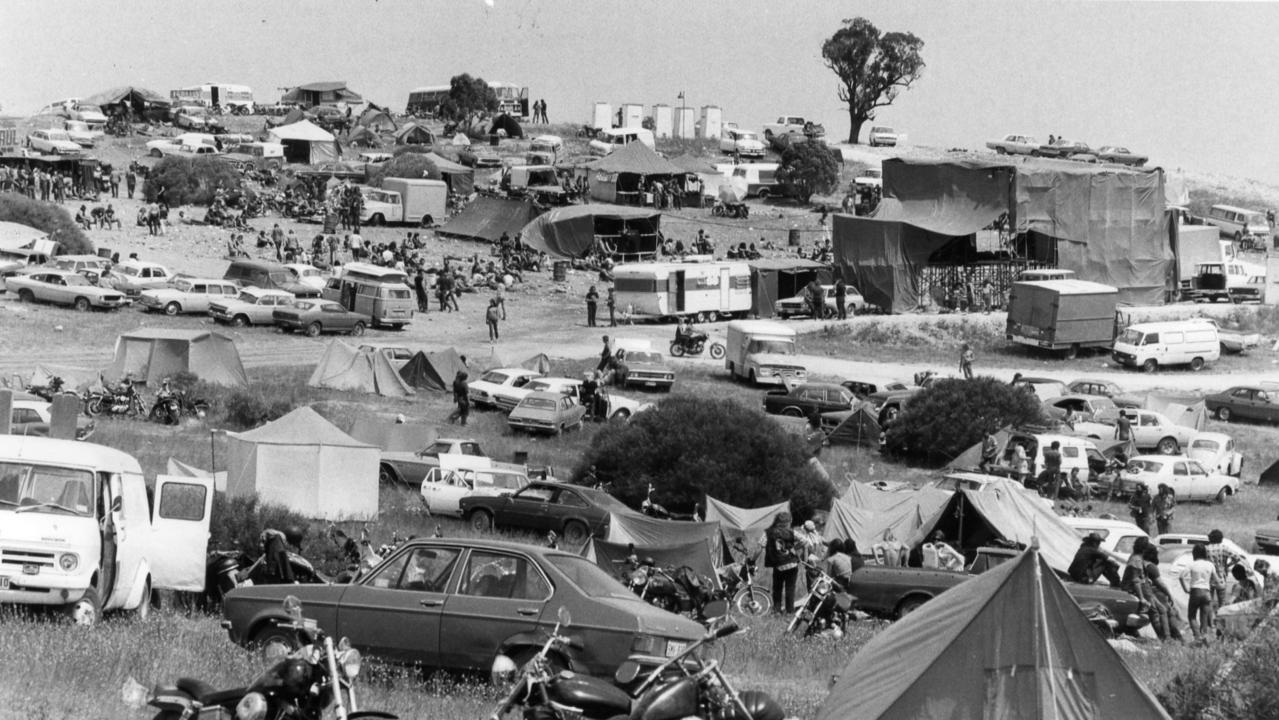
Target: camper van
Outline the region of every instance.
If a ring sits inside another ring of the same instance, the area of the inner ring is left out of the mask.
[[[141,618],[148,615],[157,589],[203,591],[213,489],[210,478],[157,476],[152,503],[138,460],[118,450],[86,442],[27,436],[0,436],[0,559],[0,603],[36,605],[59,609],[79,624],[94,624],[105,611],[128,611]]]
[[[1263,213],[1227,205],[1213,205],[1205,218],[1207,223],[1218,227],[1220,236],[1232,238],[1236,243],[1242,243],[1246,239],[1252,241],[1252,244],[1264,244],[1271,233],[1271,228]]]
[[[764,199],[781,195],[781,187],[778,183],[775,176],[779,165],[775,163],[743,163],[733,167],[731,176],[744,179],[747,185],[747,197],[757,197]]]
[[[747,379],[753,384],[768,384],[786,386],[803,384],[807,378],[807,369],[794,360],[797,332],[792,328],[777,322],[757,320],[742,320],[729,323],[727,341],[726,368],[734,379]]]
[[[1207,319],[1142,323],[1130,325],[1120,333],[1113,343],[1112,357],[1118,364],[1142,368],[1146,372],[1153,372],[1163,365],[1189,365],[1192,370],[1201,370],[1207,362],[1215,362],[1220,356],[1220,340],[1216,325]]]
[[[642,128],[630,127],[628,128],[606,128],[599,131],[596,138],[590,141],[589,148],[591,154],[600,156],[607,155],[617,148],[635,141],[642,142],[650,148],[655,148],[655,143],[652,131]]]
[[[614,269],[615,304],[630,313],[632,317],[646,317],[668,320],[681,316],[692,318],[696,322],[708,322],[723,316],[744,315],[752,307],[750,266],[745,262],[710,262],[706,263],[637,263],[617,265]]]
[[[410,322],[416,309],[416,302],[404,271],[365,263],[353,262],[344,265],[340,276],[329,278],[322,293],[323,298],[337,302],[349,310],[369,316],[374,326],[389,326],[398,330]]]

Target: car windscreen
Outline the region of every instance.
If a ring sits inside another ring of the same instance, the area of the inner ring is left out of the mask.
[[[557,554],[547,556],[547,562],[566,576],[569,581],[587,596],[595,598],[639,599],[636,595],[593,563],[585,558]]]
[[[505,383],[508,377],[505,373],[495,371],[491,371],[485,374],[479,379],[482,381],[499,385]]]
[[[1163,463],[1156,460],[1135,459],[1130,461],[1127,466],[1128,471],[1134,473],[1138,472],[1159,473],[1163,467]]]
[[[529,397],[520,403],[522,408],[553,410],[556,408],[556,403],[554,400],[543,398]]]
[[[660,364],[662,361],[662,357],[659,353],[636,351],[627,354],[626,359],[633,363],[639,363]]]
[[[1204,450],[1215,454],[1220,448],[1218,441],[1209,439],[1196,439],[1192,441],[1190,446],[1191,450]]]
[[[553,386],[547,382],[539,381],[534,381],[525,386],[530,391],[558,392],[562,392],[562,390]]]
[[[287,272],[272,272],[268,274],[268,277],[273,284],[280,285],[290,284],[293,280],[292,274],[286,271]]]
[[[65,284],[69,286],[87,286],[92,284],[86,278],[78,274],[62,276],[65,281]]]
[[[1142,335],[1140,331],[1131,328],[1129,329],[1125,329],[1116,342],[1120,344],[1132,345],[1134,346],[1139,345]]]
[[[786,354],[793,354],[795,345],[791,342],[782,340],[763,340],[757,339],[750,342],[747,349],[748,353],[763,353]]]
[[[30,512],[67,513],[87,517],[92,516],[94,509],[94,486],[92,473],[85,470],[19,462],[2,462],[0,466],[0,510],[30,508]]]

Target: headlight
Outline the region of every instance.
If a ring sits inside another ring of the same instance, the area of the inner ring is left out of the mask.
[[[66,572],[73,572],[78,566],[79,559],[77,555],[73,553],[65,553],[59,557],[59,565],[62,570]]]
[[[245,695],[237,705],[235,713],[237,720],[262,720],[266,717],[268,710],[267,700],[261,693],[253,692]]]
[[[358,650],[350,649],[339,655],[339,662],[345,674],[348,678],[353,679],[357,677],[361,669],[362,661],[362,657]]]

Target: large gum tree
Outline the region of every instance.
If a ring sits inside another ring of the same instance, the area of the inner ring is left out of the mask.
[[[847,104],[850,122],[849,144],[857,144],[862,125],[874,119],[877,108],[891,105],[901,91],[910,87],[920,76],[925,66],[921,56],[923,41],[910,32],[882,32],[867,19],[859,17],[844,21],[844,25],[822,44],[822,55],[826,64],[840,78],[839,99]]]

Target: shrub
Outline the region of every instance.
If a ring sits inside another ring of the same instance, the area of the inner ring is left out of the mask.
[[[833,150],[821,142],[807,142],[791,143],[781,154],[781,162],[776,172],[777,183],[791,185],[797,200],[802,203],[807,204],[815,193],[828,194],[838,186],[840,161]]]
[[[294,404],[287,399],[266,399],[261,392],[250,389],[236,389],[226,396],[223,405],[225,412],[224,422],[232,429],[237,430],[253,428],[281,417],[294,409]]]
[[[378,164],[369,168],[368,184],[375,187],[381,187],[384,178],[424,178],[434,167],[430,160],[419,153],[402,153],[388,162]]]
[[[241,176],[231,165],[216,158],[206,157],[191,158],[175,156],[169,156],[162,159],[149,173],[143,187],[144,196],[148,202],[156,200],[160,189],[164,189],[166,203],[170,206],[189,205],[210,205],[219,186],[228,192],[240,188]]]
[[[930,462],[948,461],[983,439],[984,434],[1011,425],[1015,426],[1043,422],[1041,403],[1033,393],[990,377],[977,377],[972,379],[944,379],[938,381],[912,398],[898,417],[887,429],[886,442],[889,453],[914,457]]]
[[[673,509],[690,510],[708,495],[741,507],[759,507],[790,499],[794,516],[800,521],[829,506],[835,490],[809,463],[805,444],[760,411],[731,400],[706,400],[690,397],[670,397],[653,409],[636,415],[628,422],[607,425],[598,432],[575,474],[579,479],[589,465],[595,465],[599,479],[612,483],[613,495],[636,507],[645,497],[650,482],[654,487],[654,500]]]
[[[309,528],[311,523],[308,519],[284,507],[260,502],[257,496],[244,496],[230,497],[223,493],[215,493],[210,519],[210,549],[228,550],[237,549],[256,556],[261,532],[268,528],[283,530],[291,526]],[[307,548],[310,556],[309,546],[322,537],[322,533],[307,530]]]
[[[94,249],[92,244],[67,210],[56,204],[34,200],[15,193],[0,194],[0,221],[14,222],[36,228],[49,234],[51,238],[61,244],[63,254],[92,254]]]

